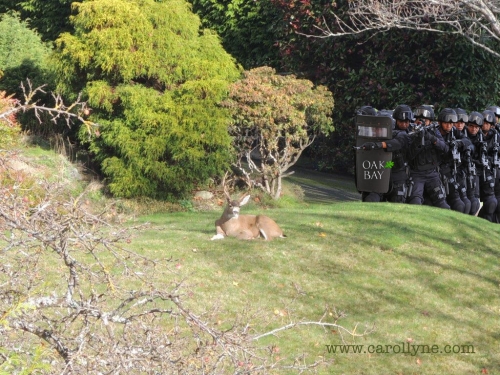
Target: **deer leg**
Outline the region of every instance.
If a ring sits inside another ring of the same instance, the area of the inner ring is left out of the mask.
[[[216,235],[215,235],[210,239],[212,240],[216,240],[225,238],[225,233],[219,225],[216,225]]]
[[[265,232],[262,228],[259,228],[260,235],[266,240],[269,240],[268,237]]]

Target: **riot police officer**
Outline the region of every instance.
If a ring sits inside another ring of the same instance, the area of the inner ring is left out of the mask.
[[[424,128],[422,143],[418,138],[414,138],[408,149],[408,153],[410,169],[410,177],[414,184],[412,193],[408,199],[408,203],[413,204],[424,204],[424,193],[428,197],[432,205],[437,207],[449,209],[451,207],[447,204],[445,190],[438,171],[441,160],[441,154],[446,154],[449,150],[449,146],[445,143],[441,134],[433,125],[429,125]],[[456,122],[456,113],[453,119]]]
[[[363,201],[385,201],[400,203],[405,203],[407,194],[408,164],[406,154],[406,150],[411,142],[411,138],[408,131],[413,114],[410,107],[406,105],[398,105],[392,113],[392,117],[395,121],[395,128],[392,133],[393,139],[382,142],[368,142],[360,146],[366,150],[383,149],[387,152],[392,152],[392,159],[393,165],[391,169],[390,188],[389,192],[382,196],[377,200],[376,193],[368,193],[363,197]],[[387,116],[384,112],[382,115]]]
[[[499,156],[497,151],[497,163],[492,163],[497,165],[493,165],[493,169],[494,167],[496,176],[495,181],[495,194],[497,201],[496,218],[496,222],[500,224],[500,170],[498,170],[498,159]],[[495,147],[499,149],[498,144],[500,141],[500,107],[496,106],[490,106],[485,109],[493,111],[495,115],[496,120],[495,129],[498,135],[495,143],[494,144]]]
[[[464,202],[465,206],[464,213],[469,214],[471,210],[472,203],[468,197],[467,192],[467,173],[469,165],[467,164],[469,160],[470,154],[470,149],[472,146],[471,142],[468,140],[469,145],[461,151],[460,156],[461,162],[457,169],[456,181],[459,187],[459,191],[460,199]],[[467,111],[461,108],[456,108],[454,109],[457,114],[457,121],[454,125],[457,131],[457,139],[467,138],[467,130],[464,125],[468,122],[468,116]]]
[[[462,136],[454,125],[458,120],[457,112],[450,108],[444,108],[438,116],[439,131],[448,146],[448,151],[442,153],[441,158],[440,171],[441,177],[446,193],[446,199],[451,209],[463,213],[466,211],[466,203],[461,198],[460,186],[458,182],[458,177],[461,165],[461,152],[471,145],[470,140]],[[462,195],[466,197],[465,187]],[[470,210],[470,202],[467,198],[469,205],[467,209]]]
[[[419,125],[421,124],[425,126],[429,126],[435,119],[435,115],[432,106],[428,105],[422,105],[418,107],[417,107],[414,112],[415,122],[418,126]]]
[[[457,116],[457,121],[458,122],[454,123],[454,127],[460,132],[458,133],[462,133],[466,136],[467,128],[466,130],[465,126],[468,121],[468,116],[467,111],[461,108],[455,108],[454,111],[456,112]]]
[[[496,132],[491,128],[494,128],[496,121],[495,113],[490,110],[486,110],[482,112],[483,118],[483,124],[475,140],[474,146],[476,150],[475,154],[479,171],[479,187],[480,199],[483,203],[478,216],[492,222],[496,220],[497,199],[495,195],[495,177],[492,162],[494,142]]]
[[[479,179],[478,170],[480,165],[478,161],[479,157],[476,149],[474,145],[478,142],[479,137],[478,136],[480,129],[483,125],[484,118],[482,114],[476,111],[473,111],[468,114],[467,130],[464,129],[464,135],[466,131],[467,136],[471,142],[470,148],[465,150],[463,157],[464,164],[466,171],[466,178],[467,196],[471,203],[470,215],[477,215],[480,208],[480,200]]]
[[[500,107],[494,105],[486,108],[486,110],[489,110],[495,113],[496,122],[495,125],[497,131],[500,131]]]
[[[489,131],[484,130],[483,133],[485,140],[488,140],[488,154],[490,159],[492,172],[495,186],[494,187],[494,194],[497,201],[497,205],[493,219],[493,222],[500,223],[500,154],[499,156],[500,148],[500,134],[498,121],[500,117],[500,108],[496,106],[490,106],[483,112],[486,128],[490,127]]]

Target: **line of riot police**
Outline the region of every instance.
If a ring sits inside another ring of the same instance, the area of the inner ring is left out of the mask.
[[[392,137],[388,139],[375,138],[358,144],[356,158],[366,158],[366,151],[381,151],[392,154],[389,182],[386,189],[372,188],[370,183],[361,184],[358,176],[356,183],[364,202],[388,202],[430,205],[481,217],[492,222],[500,223],[500,144],[500,107],[494,106],[489,107],[481,113],[476,111],[468,113],[462,108],[446,108],[440,111],[436,119],[432,106],[422,105],[413,110],[408,105],[400,104],[393,111],[385,110],[377,111],[370,106],[361,107],[357,114],[357,122],[361,119],[373,119],[377,116],[389,117],[392,121]]]

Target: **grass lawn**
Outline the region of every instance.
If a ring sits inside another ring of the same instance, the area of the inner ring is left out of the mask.
[[[372,327],[374,331],[362,337],[354,338],[337,330],[311,326],[304,326],[259,340],[259,346],[276,346],[280,357],[285,358],[304,353],[308,362],[324,357],[333,362],[317,371],[327,374],[500,374],[500,275],[499,262],[500,226],[478,218],[432,207],[354,202],[346,203],[305,205],[264,211],[282,226],[289,238],[272,241],[240,241],[229,238],[217,241],[210,241],[219,212],[190,212],[152,215],[139,218],[138,222],[150,222],[149,229],[136,235],[130,246],[144,255],[171,257],[173,273],[165,272],[165,280],[185,279],[189,303],[195,312],[219,305],[221,324],[231,325],[236,314],[255,315],[252,324],[255,333],[266,332],[293,321],[303,320],[318,321],[327,310],[325,321],[333,322],[334,316],[340,312],[346,313],[339,324],[358,333]],[[364,345],[357,349],[361,353],[352,353],[328,352],[327,345],[343,344],[342,337],[346,344]],[[244,213],[263,212],[251,206],[243,209]]]
[[[183,280],[186,301],[195,314],[218,307],[218,322],[222,328],[231,327],[236,317],[251,322],[252,334],[259,335],[294,321],[318,321],[326,313],[323,321],[333,323],[339,314],[344,315],[337,323],[358,334],[367,329],[374,331],[361,337],[352,337],[337,329],[303,326],[258,340],[257,345],[272,348],[276,358],[289,359],[303,354],[308,364],[325,357],[330,363],[317,369],[322,374],[500,374],[500,226],[478,218],[430,207],[389,204],[368,204],[359,202],[300,204],[284,199],[279,208],[265,210],[252,204],[243,208],[242,213],[264,213],[276,220],[289,238],[272,241],[240,241],[229,238],[217,241],[209,241],[215,232],[214,222],[223,211],[183,212],[156,214],[137,218],[132,224],[149,222],[148,229],[138,232],[127,247],[145,256],[171,258],[170,268],[148,276],[170,288],[172,282]],[[47,277],[51,270],[49,266],[43,275],[48,289],[55,288],[60,280]],[[52,162],[42,154],[43,166],[66,170],[59,160]],[[364,346],[350,347],[332,347],[343,343]],[[134,290],[134,285],[126,278],[127,287]],[[159,203],[151,211],[162,209]],[[43,260],[50,265],[52,257]]]

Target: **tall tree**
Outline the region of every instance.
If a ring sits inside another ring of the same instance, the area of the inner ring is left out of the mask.
[[[231,56],[224,51],[216,34],[201,29],[198,17],[191,12],[188,4],[182,0],[158,2],[151,0],[95,0],[74,4],[76,15],[71,18],[76,33],[64,33],[56,42],[57,47],[53,62],[62,92],[73,93],[83,90],[93,111],[91,119],[101,125],[95,137],[88,137],[87,131],[82,131],[81,140],[86,141],[108,179],[110,191],[115,195],[124,197],[145,196],[171,198],[184,195],[197,184],[224,170],[231,161],[230,140],[227,130],[229,119],[228,111],[216,105],[226,96],[229,83],[239,78],[240,73]]]

